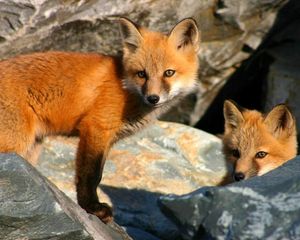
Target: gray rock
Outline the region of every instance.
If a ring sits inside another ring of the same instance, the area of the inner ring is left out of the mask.
[[[17,239],[72,239],[76,240],[89,239],[110,240],[114,239],[125,240],[130,239],[126,233],[116,226],[109,227],[104,224],[97,218],[88,214],[56,188],[53,184],[43,177],[31,166],[19,156],[12,154],[0,154],[0,239],[4,239],[8,240]]]
[[[268,110],[276,104],[285,102],[289,105],[296,117],[297,123],[297,129],[300,129],[300,111],[299,107],[300,103],[300,98],[299,94],[300,88],[300,58],[299,54],[300,50],[300,2],[293,0],[285,7],[278,17],[277,26],[274,30],[265,45],[266,45],[262,50],[273,59],[270,65],[268,74],[266,78],[265,91],[264,108]],[[286,26],[287,21],[290,23]]]
[[[214,136],[181,124],[162,122],[158,121],[140,133],[125,139],[115,145],[108,156],[99,190],[99,194],[101,201],[107,202],[114,207],[114,218],[118,224],[130,229],[129,234],[140,236],[146,231],[144,238],[136,239],[151,239],[149,234],[156,238],[176,240],[179,235],[176,226],[161,213],[156,203],[159,196],[167,194],[185,194],[202,186],[218,184],[226,174],[226,167],[221,148],[221,140]],[[74,181],[74,160],[78,139],[50,138],[43,143],[44,149],[36,166],[38,170],[75,201],[76,200]],[[135,231],[138,228],[140,232]]]
[[[0,0],[0,59],[7,58],[22,53],[27,53],[35,51],[55,50],[74,51],[89,51],[102,52],[108,54],[115,54],[121,51],[120,37],[118,32],[117,17],[125,16],[142,25],[157,30],[166,32],[170,30],[176,22],[186,17],[195,17],[202,32],[202,42],[199,54],[201,62],[200,84],[196,93],[184,100],[180,106],[173,109],[170,114],[165,115],[163,119],[193,124],[201,117],[215,96],[226,80],[235,70],[237,66],[250,55],[246,49],[256,49],[272,25],[278,10],[285,1],[279,0],[264,1],[254,0],[227,0],[217,1],[213,0],[201,1],[197,0],[185,1],[176,0],[167,2],[163,0],[151,1],[125,1],[115,0],[111,1],[101,0],[96,1],[58,0]]]
[[[255,177],[248,180],[232,184],[225,187],[207,187],[201,188],[193,193],[181,196],[165,196],[160,199],[160,206],[167,216],[177,224],[181,232],[183,239],[280,239],[300,239],[300,207],[299,203],[300,191],[300,156],[279,168],[260,177]]]

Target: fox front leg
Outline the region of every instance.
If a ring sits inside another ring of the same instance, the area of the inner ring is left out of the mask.
[[[112,208],[105,203],[100,203],[97,194],[97,188],[101,180],[104,165],[106,156],[109,148],[109,140],[110,133],[106,133],[98,130],[94,128],[90,128],[80,132],[80,139],[76,162],[76,184],[77,196],[78,204],[89,213],[96,215],[99,218],[105,223],[112,221]]]

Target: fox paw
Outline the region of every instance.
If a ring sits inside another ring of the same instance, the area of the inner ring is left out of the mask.
[[[95,203],[90,204],[88,207],[84,207],[84,208],[87,212],[97,216],[102,222],[107,223],[111,222],[113,220],[112,209],[108,204],[104,203],[95,202],[97,203]]]

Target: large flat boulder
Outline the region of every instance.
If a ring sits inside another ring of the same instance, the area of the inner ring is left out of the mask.
[[[219,183],[226,174],[226,167],[221,150],[221,140],[214,136],[193,128],[180,124],[158,121],[140,133],[125,139],[116,144],[111,151],[106,162],[102,181],[98,190],[101,201],[107,202],[113,206],[115,221],[126,228],[129,234],[137,239],[151,239],[149,235],[162,239],[176,239],[179,235],[177,228],[172,222],[161,213],[156,203],[159,196],[167,194],[184,194],[195,190],[202,186],[213,186]],[[36,167],[65,193],[76,202],[76,197],[74,181],[74,162],[78,139],[50,138],[44,142],[44,149]]]

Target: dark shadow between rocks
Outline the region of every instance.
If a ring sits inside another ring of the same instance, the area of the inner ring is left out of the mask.
[[[113,205],[114,221],[118,224],[126,228],[127,233],[134,239],[148,240],[169,239],[175,240],[180,239],[178,230],[174,223],[171,222],[160,210],[157,204],[157,199],[165,194],[155,192],[151,192],[141,189],[130,189],[120,188],[104,185],[99,186],[103,192],[109,196]]]

